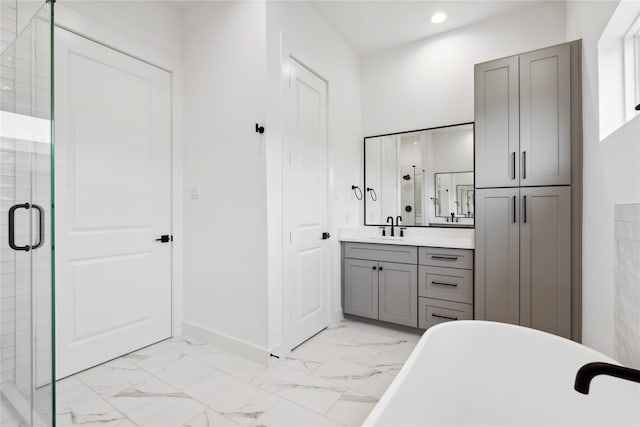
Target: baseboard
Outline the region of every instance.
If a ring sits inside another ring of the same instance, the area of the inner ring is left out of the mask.
[[[333,311],[330,316],[329,323],[329,327],[336,326],[344,319],[344,316],[342,307],[339,307]]]
[[[182,329],[183,335],[197,339],[214,346],[219,349],[236,355],[255,362],[265,366],[269,365],[270,354],[269,350],[246,342],[186,321],[182,321]]]

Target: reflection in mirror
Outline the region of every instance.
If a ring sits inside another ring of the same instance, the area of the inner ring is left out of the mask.
[[[384,225],[387,217],[402,216],[402,224],[408,226],[440,226],[473,227],[474,219],[474,154],[473,123],[464,124],[374,137],[365,137],[365,225]]]

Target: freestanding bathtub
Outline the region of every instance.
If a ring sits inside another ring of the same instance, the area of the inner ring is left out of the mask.
[[[608,357],[587,347],[553,335],[527,328],[499,323],[479,321],[456,321],[442,324],[431,328],[426,332],[403,368],[365,422],[366,426],[640,426],[640,385],[610,377],[600,376],[593,378],[589,395],[578,394],[573,387],[576,373],[581,366],[589,362],[597,361],[617,363]]]

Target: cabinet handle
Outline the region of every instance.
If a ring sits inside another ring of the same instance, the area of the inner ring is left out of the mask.
[[[457,287],[458,285],[459,284],[449,283],[442,282],[432,281],[431,283],[435,285],[441,285],[446,286]]]
[[[512,198],[513,204],[513,223],[515,223],[517,222],[516,213],[516,198],[515,194]]]
[[[527,223],[527,197],[525,194],[523,197],[523,217],[524,223]]]
[[[522,173],[523,179],[526,179],[526,151],[524,151],[522,152],[523,158],[523,163],[522,168],[523,166],[523,171]]]
[[[383,268],[381,265],[379,268],[379,271],[382,271],[383,269]]]
[[[431,258],[434,259],[441,260],[454,261],[458,260],[458,257],[456,256],[454,257],[448,256],[432,255]]]
[[[512,152],[512,179],[515,180],[516,178],[516,151]]]
[[[375,266],[373,266],[373,270],[377,270],[377,267]]]
[[[444,319],[449,320],[458,320],[458,318],[456,317],[451,317],[442,315],[434,314],[432,313],[431,315],[432,317]]]

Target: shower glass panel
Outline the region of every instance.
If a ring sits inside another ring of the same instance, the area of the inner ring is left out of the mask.
[[[0,391],[2,426],[55,426],[55,404],[53,314],[52,151],[52,121],[53,117],[52,96],[52,40],[53,6],[43,1],[39,10],[27,21],[17,13],[22,3],[13,1],[13,22],[6,3],[2,12],[2,52],[0,56],[0,352]],[[8,40],[12,24],[16,35],[12,40]]]

